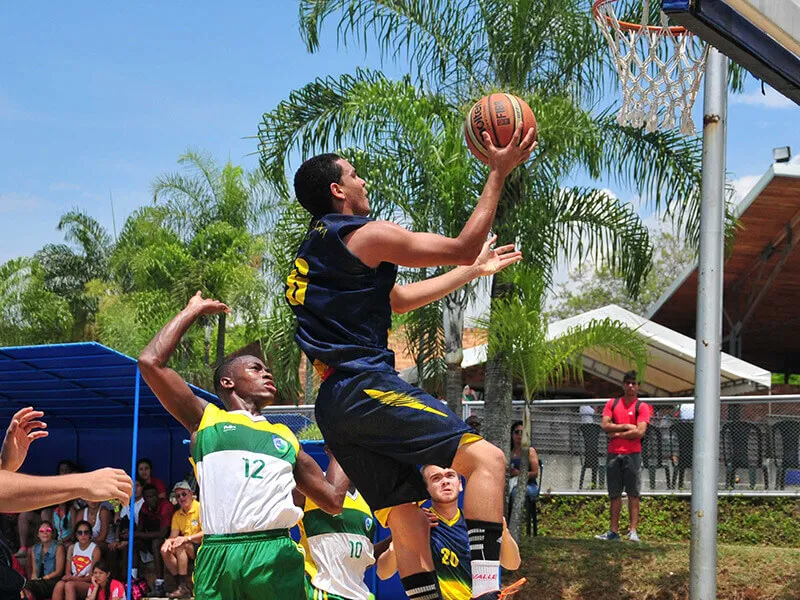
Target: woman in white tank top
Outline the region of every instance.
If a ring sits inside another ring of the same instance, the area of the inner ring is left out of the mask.
[[[98,502],[89,502],[85,508],[76,511],[74,521],[82,519],[90,523],[92,531],[91,536],[92,541],[99,544],[103,547],[108,543],[115,540],[109,538],[112,530],[113,512]]]
[[[87,520],[79,520],[75,526],[75,536],[78,541],[70,547],[67,553],[67,573],[56,586],[53,592],[52,600],[63,600],[67,597],[81,599],[85,598],[91,584],[91,574],[94,563],[100,559],[101,552],[98,545],[91,541],[92,527]]]

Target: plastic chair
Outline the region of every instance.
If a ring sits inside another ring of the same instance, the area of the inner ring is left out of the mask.
[[[582,440],[581,469],[579,481],[579,489],[583,489],[586,470],[592,470],[592,485],[595,489],[605,487],[605,465],[600,465],[600,456],[605,453],[606,441],[606,437],[600,425],[595,423],[586,423],[579,425],[578,431]],[[599,487],[598,484],[598,474],[599,476]]]
[[[762,433],[759,427],[754,423],[743,421],[733,421],[725,424],[722,429],[723,451],[723,456],[726,469],[726,487],[734,489],[736,472],[739,469],[748,469],[750,489],[754,489],[756,484],[756,471],[760,468],[763,473],[765,490],[769,488],[768,470],[766,465]],[[755,437],[756,445],[756,455],[755,460],[751,460],[750,441],[751,437]]]
[[[664,460],[662,433],[660,429],[656,427],[648,426],[647,432],[642,440],[642,467],[648,470],[650,489],[653,490],[656,486],[656,476],[658,469],[664,469],[666,480],[666,485],[669,486],[671,481],[669,465]]]
[[[693,463],[693,455],[694,425],[693,421],[679,421],[672,424],[669,429],[670,433],[670,456],[678,458],[673,465],[671,488],[676,489],[676,483],[679,488],[684,488],[684,479],[686,470],[691,471]]]
[[[776,462],[777,466],[775,485],[776,489],[785,489],[787,469],[800,469],[800,461],[799,457],[800,449],[800,421],[784,420],[772,424],[771,431],[772,454]],[[781,453],[777,454],[777,442],[780,438]]]

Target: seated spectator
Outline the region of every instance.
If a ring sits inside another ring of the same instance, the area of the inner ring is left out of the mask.
[[[120,569],[119,574],[127,573],[127,552],[130,528],[130,506],[126,504],[122,506],[115,524],[116,534],[116,541],[109,543],[109,562],[113,565],[119,565]],[[139,522],[139,513],[144,501],[142,494],[143,490],[143,484],[141,480],[137,478],[135,482],[134,507],[134,528],[138,528]],[[133,559],[133,569],[138,575],[139,552],[134,552]]]
[[[38,531],[39,542],[29,549],[26,563],[27,571],[27,580],[23,592],[28,599],[43,600],[50,599],[58,582],[64,574],[66,553],[64,548],[55,538],[55,532],[50,521],[43,520],[40,525]]]
[[[118,580],[112,579],[111,574],[111,570],[105,561],[101,560],[94,565],[91,578],[91,585],[86,596],[86,600],[125,600],[125,586]]]
[[[56,585],[53,592],[52,600],[76,600],[85,598],[91,584],[91,576],[93,565],[101,558],[101,549],[91,540],[92,530],[91,524],[87,521],[81,520],[76,523],[75,530],[75,536],[78,541],[69,548],[66,555],[67,573]]]
[[[152,461],[148,458],[140,458],[137,462],[137,470],[136,477],[142,480],[144,484],[150,484],[155,486],[158,492],[159,498],[167,499],[167,488],[163,481],[153,475],[153,466]]]
[[[509,476],[511,479],[510,485],[515,486],[521,463],[521,451],[523,427],[523,422],[518,420],[512,423],[510,449]],[[539,459],[536,450],[531,446],[528,453],[529,464],[528,473],[528,481],[526,493],[528,498],[533,498],[538,497],[539,490],[537,480],[539,473]],[[512,502],[515,496],[516,487],[512,487],[510,494]]]
[[[156,578],[153,591],[154,595],[166,596],[164,585],[164,567],[160,551],[163,543],[170,531],[173,513],[173,505],[168,501],[160,497],[157,488],[151,484],[144,484],[142,493],[144,501],[139,512],[139,527],[134,534],[134,554],[143,551],[152,553],[154,560]]]
[[[195,559],[197,550],[203,538],[202,525],[200,517],[200,505],[186,481],[181,481],[174,486],[173,490],[179,503],[179,507],[172,517],[171,530],[169,537],[161,547],[161,554],[169,570],[176,578],[177,588],[167,596],[171,598],[186,598],[191,596],[189,562]]]
[[[86,502],[86,506],[82,509],[77,508],[73,508],[72,513],[73,521],[83,520],[89,522],[92,529],[92,536],[91,541],[99,545],[103,550],[107,549],[113,520],[113,513],[111,509],[107,508],[107,503],[103,502]]]

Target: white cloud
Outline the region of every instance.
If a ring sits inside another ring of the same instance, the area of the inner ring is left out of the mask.
[[[760,90],[745,94],[731,96],[733,104],[755,105],[763,108],[778,109],[783,109],[795,107],[795,103],[773,89],[769,86],[765,86],[763,95]]]
[[[79,191],[83,188],[80,185],[67,182],[56,182],[49,185],[49,190],[57,192],[62,191]]]
[[[800,166],[800,154],[796,154],[791,160],[790,163],[793,164],[799,164]]]
[[[732,181],[731,183],[734,189],[734,202],[737,203],[743,200],[761,178],[761,175],[747,175]]]

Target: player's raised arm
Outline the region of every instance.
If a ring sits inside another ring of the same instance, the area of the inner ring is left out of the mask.
[[[311,500],[324,511],[334,515],[341,514],[344,501],[350,482],[343,470],[331,453],[326,450],[330,459],[328,470],[325,474],[316,461],[300,448],[295,465],[294,473],[297,489]]]
[[[393,223],[382,221],[369,222],[344,238],[349,250],[368,266],[376,268],[382,261],[409,267],[424,267],[448,265],[471,265],[479,255],[494,221],[497,206],[506,177],[520,164],[528,159],[535,146],[535,132],[532,127],[523,138],[521,123],[508,146],[498,148],[493,145],[489,136],[483,133],[489,156],[490,172],[482,193],[472,214],[457,237],[452,238],[430,233],[411,232]]]
[[[183,336],[196,319],[202,315],[212,315],[224,312],[229,312],[229,308],[221,302],[211,299],[203,299],[199,290],[191,299],[185,308],[180,312],[152,339],[139,356],[138,363],[142,376],[158,398],[162,405],[192,434],[198,430],[207,402],[194,395],[182,377],[166,364]]]
[[[395,285],[390,294],[391,307],[393,312],[401,314],[426,305],[443,297],[478,277],[492,275],[513,264],[519,262],[522,258],[522,253],[515,250],[513,244],[492,248],[498,237],[494,235],[484,243],[481,253],[470,266],[460,266],[442,275],[424,280],[404,285]]]

